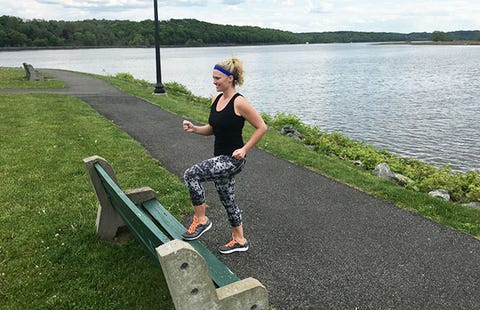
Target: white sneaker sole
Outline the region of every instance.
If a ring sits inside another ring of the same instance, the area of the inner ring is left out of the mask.
[[[232,249],[228,250],[220,250],[219,248],[219,252],[223,254],[230,254],[236,252],[244,252],[248,250],[249,249],[248,245],[247,247],[237,248]]]

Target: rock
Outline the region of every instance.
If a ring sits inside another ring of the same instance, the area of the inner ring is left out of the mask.
[[[402,175],[403,174],[394,173],[394,176],[393,180],[398,184],[402,186],[405,186],[411,183],[413,183],[413,180],[412,180],[406,176]]]
[[[353,160],[355,161],[351,161],[351,162],[353,165],[361,167],[363,164],[363,162],[359,160]]]
[[[395,175],[390,169],[387,163],[382,163],[378,165],[377,165],[375,169],[372,172],[380,177],[394,180],[395,176]]]
[[[437,197],[445,200],[448,201],[450,200],[450,196],[448,191],[442,189],[439,189],[432,191],[428,193],[429,195],[433,197]]]
[[[384,178],[389,179],[402,186],[405,186],[413,182],[411,179],[401,174],[395,173],[390,170],[389,166],[385,163],[380,163],[373,171],[374,173],[380,177]]]
[[[288,126],[283,126],[280,132],[281,132],[281,134],[285,135],[291,133],[295,133],[296,131],[292,126],[286,125]]]
[[[298,141],[301,141],[302,139],[302,134],[296,130],[295,129],[294,127],[290,126],[287,125],[287,126],[282,127],[281,131],[280,131],[282,135],[286,135],[293,138]]]
[[[480,202],[472,202],[463,204],[461,205],[466,206],[477,208],[479,208],[480,210]]]

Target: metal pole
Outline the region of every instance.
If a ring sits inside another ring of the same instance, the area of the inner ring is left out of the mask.
[[[165,94],[166,92],[164,86],[161,81],[161,73],[160,52],[160,47],[159,30],[158,11],[157,0],[154,0],[154,12],[155,34],[155,43],[156,65],[156,86],[155,84],[154,94]]]

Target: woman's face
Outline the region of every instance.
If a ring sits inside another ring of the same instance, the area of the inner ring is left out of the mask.
[[[232,86],[233,78],[233,76],[228,76],[221,72],[217,70],[213,70],[213,83],[216,87],[217,92],[223,92],[227,89]]]

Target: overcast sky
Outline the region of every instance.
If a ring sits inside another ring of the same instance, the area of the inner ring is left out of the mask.
[[[296,32],[316,32],[350,30],[354,31],[397,32],[401,33],[466,30],[480,30],[480,0],[325,0],[174,0],[158,0],[160,20],[191,18],[218,24],[247,25],[286,30]],[[112,20],[116,19],[138,21],[149,19],[153,20],[153,0],[0,0],[0,15],[16,16],[26,19],[63,20],[105,19]]]

